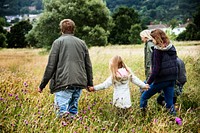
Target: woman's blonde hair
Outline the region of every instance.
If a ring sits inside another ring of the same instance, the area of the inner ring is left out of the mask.
[[[165,32],[159,29],[155,29],[157,30],[153,30],[150,35],[155,39],[156,43],[155,45],[157,45],[163,48],[169,45],[170,41],[166,34],[165,33]]]
[[[117,72],[119,68],[125,68],[126,69],[128,73],[130,73],[126,65],[123,61],[121,57],[122,56],[115,55],[117,56],[112,57],[109,63],[109,68],[111,72],[113,81],[118,81]]]
[[[154,40],[153,39],[151,35],[150,36],[151,32],[150,30],[144,30],[140,32],[140,37],[142,37],[146,38],[150,40]]]
[[[62,33],[65,34],[73,34],[75,30],[75,23],[70,19],[65,19],[61,21],[59,25]]]

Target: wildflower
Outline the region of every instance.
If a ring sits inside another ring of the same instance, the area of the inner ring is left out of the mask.
[[[28,87],[28,84],[25,82],[22,84],[26,87]]]
[[[182,121],[181,118],[177,117],[176,116],[175,120],[178,125],[182,125]]]
[[[81,121],[84,119],[81,117],[78,119]]]
[[[27,126],[28,125],[28,121],[26,120],[24,120],[24,122]]]
[[[132,130],[132,133],[136,132],[135,131],[134,127]]]
[[[65,126],[68,124],[64,121],[62,121],[62,125]]]
[[[19,99],[18,95],[15,96],[16,100],[20,100]]]
[[[156,123],[159,121],[156,119],[154,119],[153,122]]]
[[[12,94],[11,93],[7,94],[11,97],[12,97]]]
[[[0,97],[0,101],[3,101],[4,99]]]
[[[101,128],[103,131],[107,129],[105,128]]]

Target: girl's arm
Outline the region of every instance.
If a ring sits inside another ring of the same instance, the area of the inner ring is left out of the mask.
[[[139,87],[142,88],[146,88],[146,84],[137,77],[135,76],[133,72],[131,72],[131,82],[135,84]]]
[[[112,77],[111,76],[109,77],[102,83],[94,86],[94,90],[100,90],[105,89],[111,86],[112,84]]]

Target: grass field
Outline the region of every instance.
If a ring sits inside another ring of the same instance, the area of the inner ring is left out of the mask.
[[[48,52],[42,49],[0,49],[0,133],[16,132],[17,133],[37,132],[56,133],[80,133],[89,132],[94,133],[107,132],[111,133],[115,132],[124,133],[128,133],[132,132],[139,133],[196,133],[200,132],[200,87],[199,83],[200,79],[200,42],[196,41],[197,42],[174,42],[177,50],[178,56],[184,60],[186,66],[188,82],[185,85],[183,94],[178,98],[177,105],[177,116],[182,118],[183,122],[181,126],[176,124],[174,117],[169,115],[165,110],[165,108],[161,108],[156,102],[156,95],[149,100],[147,113],[146,117],[142,117],[139,107],[140,92],[137,86],[133,84],[130,84],[131,88],[132,107],[128,112],[123,115],[119,114],[118,110],[111,105],[113,89],[112,87],[108,89],[96,92],[88,92],[84,89],[79,102],[79,115],[72,121],[65,121],[61,119],[56,119],[54,112],[53,105],[54,95],[50,95],[48,85],[41,94],[37,92],[37,88],[41,81],[48,58]],[[94,84],[102,83],[109,75],[108,62],[111,57],[115,55],[121,55],[125,62],[141,80],[144,80],[143,49],[143,45],[131,45],[123,46],[91,47],[89,50],[93,66]]]

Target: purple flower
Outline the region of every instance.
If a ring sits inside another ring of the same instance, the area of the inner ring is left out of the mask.
[[[28,87],[28,84],[25,82],[22,84],[26,87]]]
[[[134,127],[132,130],[133,133],[135,132],[135,131]]]
[[[62,125],[65,126],[68,124],[64,121],[62,121]]]
[[[3,101],[4,99],[0,97],[0,101]]]
[[[19,99],[18,95],[15,96],[16,100],[20,100]]]
[[[156,119],[154,119],[153,122],[156,123],[159,121]]]
[[[182,121],[181,118],[177,117],[176,116],[175,120],[178,125],[182,125]]]
[[[12,97],[12,94],[11,93],[7,94]]]
[[[26,120],[24,120],[24,122],[27,126],[28,125],[28,121]]]

